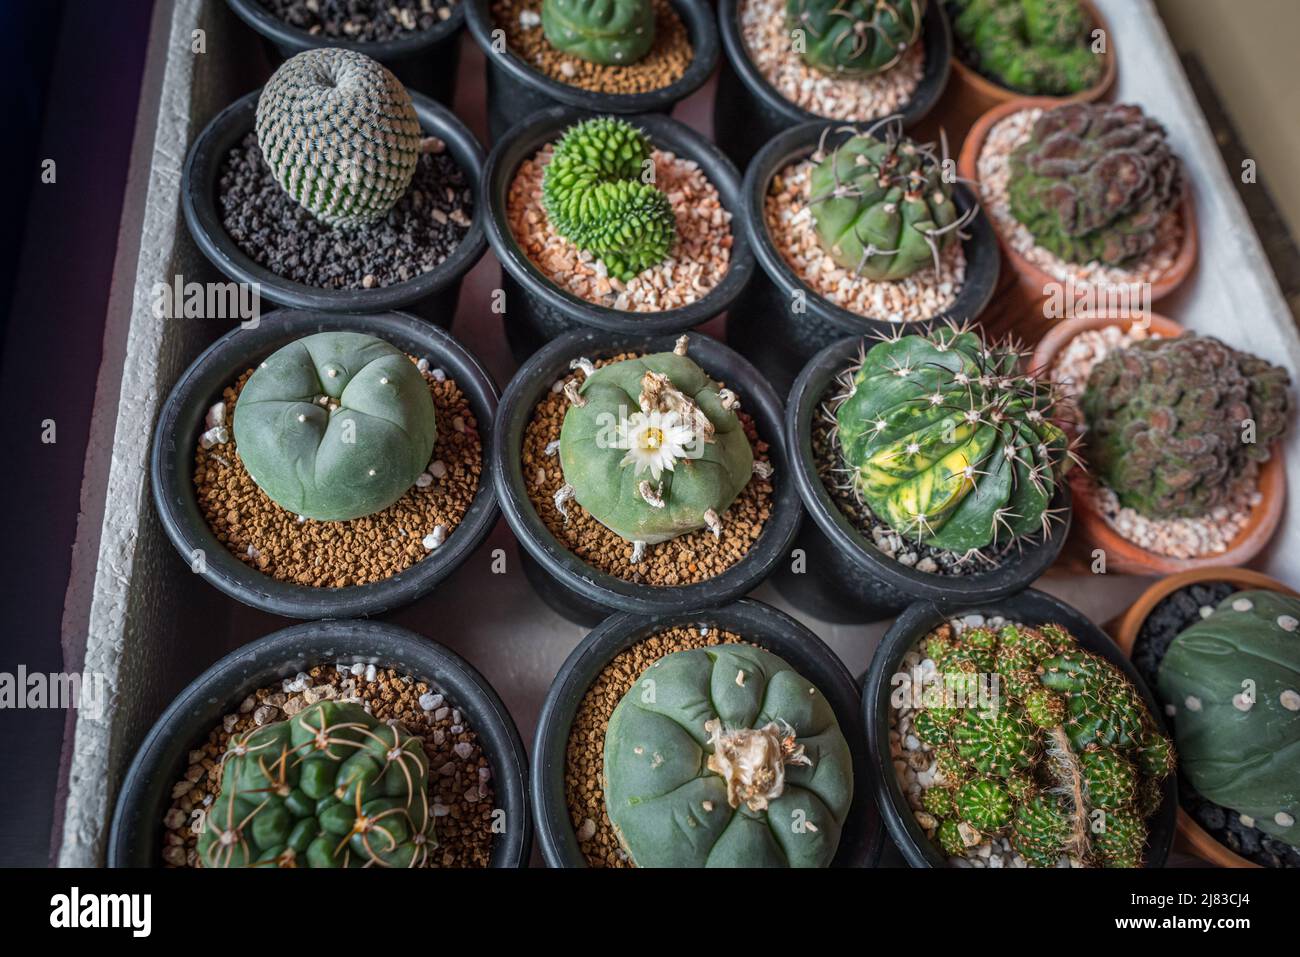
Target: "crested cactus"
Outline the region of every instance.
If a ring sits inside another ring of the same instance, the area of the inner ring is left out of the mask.
[[[1300,633],[1300,600],[1274,591],[1242,591],[1226,597],[1208,618],[1194,622],[1173,640],[1160,665],[1158,684],[1160,698],[1175,711],[1172,722],[1185,778],[1203,798],[1235,811],[1278,840],[1300,848]]]
[[[633,862],[640,867],[826,867],[834,857],[853,796],[852,756],[830,705],[820,692],[775,654],[748,645],[724,645],[672,653],[655,662],[623,697],[610,717],[604,743],[604,791],[608,817]]]
[[[366,334],[326,331],[287,344],[265,360],[246,381],[234,409],[233,433],[238,453],[251,478],[273,501],[293,513],[322,521],[348,520],[380,511],[399,500],[429,463],[437,433],[435,410],[428,386],[412,361],[392,345]]]
[[[257,104],[255,128],[262,155],[280,186],[314,217],[331,226],[347,228],[367,224],[385,216],[408,188],[418,164],[422,130],[410,96],[388,68],[362,54],[338,48],[321,48],[301,52],[280,66],[263,89]]]
[[[1162,127],[1136,106],[1078,102],[1043,111],[1029,138],[1012,152],[1009,165],[1010,210],[1040,245],[1063,260],[1073,263],[1099,262],[1118,267],[1132,262],[1156,247],[1160,223],[1177,207],[1183,196],[1183,174]]]
[[[1052,522],[1061,516],[1050,504],[1070,461],[1071,450],[1063,432],[1051,420],[1057,396],[1048,384],[1019,369],[1019,354],[1008,346],[989,345],[975,332],[945,325],[927,335],[905,335],[876,344],[847,375],[846,394],[835,409],[838,441],[849,483],[873,513],[899,533],[931,546],[961,553],[1037,533],[1052,534]]]
[[[1031,95],[1067,96],[1097,85],[1103,72],[1103,58],[1090,47],[1093,24],[1077,0],[949,0],[954,13],[952,30],[976,69],[1007,88]]]
[[[864,77],[881,73],[896,65],[921,35],[926,0],[786,0],[786,27],[796,39],[804,63],[822,72],[853,77]]]
[[[580,122],[568,129],[556,146],[543,175],[543,205],[550,223],[560,235],[599,258],[614,276],[625,281],[665,259],[676,238],[675,216],[669,198],[653,185],[653,147],[643,132],[624,120],[607,116]]]
[[[1081,403],[1087,425],[1086,443],[1090,467],[1122,504],[1154,519],[1200,517],[1237,499],[1255,480],[1260,463],[1269,459],[1271,446],[1286,434],[1293,408],[1287,371],[1257,357],[1235,350],[1216,339],[1188,333],[1173,339],[1147,339],[1110,352],[1092,368]]]
[[[233,740],[222,760],[221,788],[207,812],[197,847],[202,867],[422,867],[436,843],[433,811],[428,798],[428,763],[421,741],[397,724],[387,724],[369,715],[360,704],[322,701],[285,720],[258,727]]]
[[[560,51],[594,63],[605,65],[627,65],[642,59],[653,46],[655,34],[655,12],[652,0],[542,0],[541,19],[544,35],[551,46]]]

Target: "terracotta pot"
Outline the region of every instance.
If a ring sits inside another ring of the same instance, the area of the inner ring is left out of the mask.
[[[1205,582],[1225,582],[1240,589],[1270,590],[1297,597],[1297,592],[1286,585],[1262,573],[1246,569],[1220,566],[1208,566],[1168,576],[1148,587],[1122,616],[1108,624],[1106,629],[1126,655],[1131,656],[1139,632],[1155,606],[1168,596],[1188,586]],[[1235,853],[1214,838],[1180,807],[1177,821],[1178,835],[1186,850],[1218,866],[1244,868],[1255,868],[1260,866]]]

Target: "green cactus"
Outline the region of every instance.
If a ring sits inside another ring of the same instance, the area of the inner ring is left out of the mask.
[[[1066,96],[1088,89],[1099,83],[1104,67],[1104,58],[1091,50],[1093,23],[1077,0],[949,0],[954,35],[971,61],[970,65],[1004,87],[1029,95]]]
[[[949,817],[954,813],[954,807],[953,792],[945,787],[932,787],[922,792],[922,803],[923,809],[935,817],[941,819]]]
[[[253,372],[240,393],[234,410],[233,433],[240,458],[252,479],[272,500],[293,513],[322,521],[348,520],[380,511],[402,497],[429,463],[437,433],[435,411],[427,384],[410,358],[388,343],[368,335],[349,332],[325,332],[303,338],[278,349]]]
[[[428,799],[428,764],[421,741],[397,724],[387,724],[369,715],[360,704],[321,701],[284,720],[258,727],[232,740],[222,762],[221,788],[207,812],[197,847],[202,867],[414,867],[423,865],[436,843],[433,812]]]
[[[955,716],[955,711],[951,709],[942,709],[928,708],[920,711],[916,714],[914,721],[914,732],[919,740],[932,747],[938,747],[949,741],[951,718]]]
[[[382,219],[406,191],[417,167],[422,133],[410,95],[388,69],[363,54],[338,48],[318,48],[299,53],[280,65],[264,88],[257,103],[255,129],[262,155],[280,186],[313,216],[330,226],[350,228]]]
[[[1001,782],[993,778],[983,777],[966,781],[956,788],[953,795],[955,813],[961,820],[982,833],[991,833],[1000,830],[1010,822],[1013,811],[1013,804],[1009,794]]]
[[[965,855],[966,845],[962,837],[958,823],[954,820],[949,819],[941,822],[937,830],[936,837],[940,845],[947,854],[954,857]]]
[[[1157,245],[1159,224],[1180,204],[1184,190],[1181,165],[1170,149],[1163,126],[1145,116],[1140,106],[1074,102],[1042,112],[1029,138],[1011,153],[1009,164],[1009,196],[1012,215],[1030,231],[1038,245],[1068,262],[1122,266],[1138,259]]]
[[[1294,410],[1288,371],[1259,358],[1235,350],[1216,339],[1188,333],[1173,339],[1146,339],[1108,353],[1092,368],[1081,403],[1088,429],[1086,438],[1089,461],[1096,476],[1115,493],[1122,505],[1157,519],[1202,517],[1242,496],[1255,483],[1259,465],[1270,457],[1271,447],[1287,433]]]
[[[549,221],[560,235],[599,258],[614,276],[625,282],[666,258],[676,239],[676,224],[671,202],[653,183],[653,147],[643,132],[624,120],[604,117],[582,121],[569,128],[556,146],[543,174],[542,199]]]
[[[1033,726],[1019,714],[1003,707],[985,715],[972,707],[965,707],[952,728],[951,735],[957,755],[982,773],[1005,777],[1032,767],[1040,747]]]
[[[824,73],[853,77],[864,77],[882,73],[896,65],[921,35],[927,0],[786,0],[786,27],[800,44],[797,48],[806,64]]]
[[[1071,817],[1062,798],[1051,794],[1037,794],[1018,804],[1011,830],[1011,841],[1016,850],[1034,867],[1054,867],[1071,836],[1072,830]]]
[[[597,64],[608,65],[625,65],[637,62],[647,54],[653,45],[655,34],[655,12],[652,0],[543,0],[541,12],[542,27],[547,41],[557,50]]]
[[[604,789],[607,814],[631,860],[641,867],[825,867],[833,859],[853,796],[852,758],[833,711],[823,695],[779,657],[750,645],[723,645],[669,654],[648,668],[618,704],[609,721],[604,743]]]
[[[1072,455],[1064,433],[1052,421],[1057,395],[1049,384],[1019,370],[1019,354],[1008,346],[987,344],[976,332],[942,326],[929,335],[904,335],[876,344],[847,376],[846,395],[835,408],[838,442],[852,488],[873,513],[898,532],[928,545],[961,554],[1034,534],[1051,535],[1053,521],[1062,517],[1050,504]]]
[[[1272,591],[1246,590],[1226,597],[1208,618],[1194,622],[1173,640],[1160,665],[1158,684],[1160,698],[1174,709],[1173,726],[1186,781],[1204,798],[1254,820],[1254,826],[1279,840],[1300,848],[1300,622],[1300,599]]]

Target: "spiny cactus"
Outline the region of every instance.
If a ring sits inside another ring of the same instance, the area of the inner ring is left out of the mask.
[[[1051,420],[1057,396],[1049,384],[1019,370],[1020,355],[1010,346],[987,344],[975,331],[944,325],[929,335],[902,335],[876,344],[842,380],[845,392],[834,413],[846,480],[874,514],[900,533],[932,546],[960,553],[1036,533],[1049,534],[1059,514],[1049,503],[1070,462],[1071,450],[1064,434]]]
[[[1063,260],[1074,263],[1100,262],[1117,267],[1134,261],[1157,245],[1159,224],[1182,201],[1183,179],[1180,164],[1170,149],[1163,126],[1148,118],[1137,105],[1067,104],[1044,112],[1034,125],[1030,138],[1012,152],[1009,164],[1009,196],[1012,215],[1028,228],[1037,243]]]
[[[881,73],[896,65],[920,36],[927,0],[786,0],[786,24],[793,37],[799,38],[801,55],[805,63],[823,72],[858,77]]]
[[[1102,482],[1115,492],[1121,504],[1155,519],[1203,516],[1238,497],[1255,479],[1259,464],[1269,458],[1271,446],[1288,432],[1293,409],[1288,372],[1264,360],[1235,350],[1216,339],[1188,333],[1173,339],[1146,339],[1112,351],[1093,366],[1081,403],[1087,425],[1086,443],[1090,466]]]
[[[287,719],[256,728],[233,740],[222,760],[222,786],[207,813],[197,846],[202,867],[422,867],[436,842],[433,815],[428,798],[428,764],[421,742],[398,724],[386,724],[368,714],[360,704],[322,701]]]
[[[327,332],[304,337],[277,350],[252,373],[240,393],[234,411],[233,432],[239,455],[252,480],[275,502],[295,514],[323,521],[347,520],[381,511],[403,495],[429,463],[437,433],[435,411],[427,383],[408,357],[391,345],[372,336],[349,332]]]
[[[262,155],[281,187],[313,216],[332,227],[354,227],[384,217],[407,189],[414,174],[420,153],[421,129],[410,95],[388,69],[363,54],[338,48],[320,48],[299,53],[277,68],[258,99],[255,128]]]
[[[604,117],[579,122],[567,131],[556,146],[543,175],[543,204],[549,220],[559,234],[603,261],[611,274],[624,281],[665,259],[676,238],[675,218],[669,198],[653,185],[653,147],[643,132],[624,120]]]
[[[655,12],[652,0],[542,0],[541,21],[546,40],[557,50],[601,65],[623,65],[633,63],[645,56],[653,45],[655,34]]]
[[[1092,22],[1077,0],[950,0],[953,32],[973,61],[971,65],[1005,87],[1031,95],[1065,96],[1088,89],[1100,82],[1104,59],[1090,49]]]
[[[940,251],[958,241],[960,229],[978,212],[977,206],[960,215],[952,197],[952,186],[943,179],[944,156],[936,156],[931,145],[920,145],[904,136],[897,122],[886,123],[883,139],[875,135],[882,123],[850,138],[827,154],[811,172],[809,203],[819,242],[838,265],[874,281],[903,279],[932,263],[938,271]]]
[[[573,364],[588,374],[580,387],[571,381],[565,392],[571,404],[564,417],[558,451],[566,483],[555,498],[560,511],[573,498],[601,523],[635,546],[633,561],[639,560],[645,546],[706,527],[721,536],[721,517],[755,473],[771,474],[766,464],[757,463],[737,413],[738,399],[730,390],[720,388],[687,354],[687,337],[682,336],[675,350],[616,362],[597,369],[583,358]]]

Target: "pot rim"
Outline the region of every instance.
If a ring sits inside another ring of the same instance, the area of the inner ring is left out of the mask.
[[[228,5],[239,18],[257,33],[279,46],[296,48],[296,52],[322,47],[336,47],[364,54],[383,63],[402,59],[427,52],[429,47],[455,33],[464,23],[464,13],[459,3],[452,4],[448,18],[428,29],[381,41],[359,41],[319,36],[293,26],[275,16],[255,0],[227,0]]]

